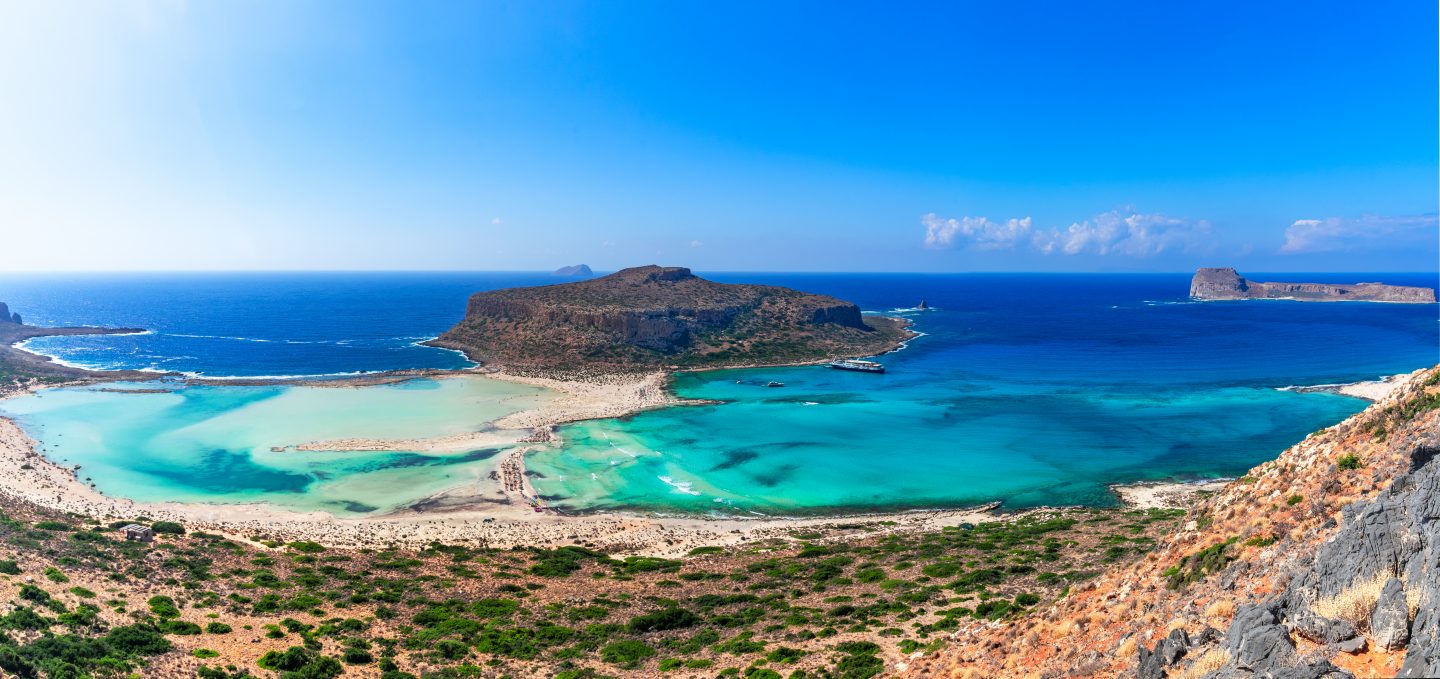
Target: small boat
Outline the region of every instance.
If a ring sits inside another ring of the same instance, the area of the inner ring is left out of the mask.
[[[785,386],[783,382],[771,381],[765,386],[770,387],[783,387]]]
[[[843,359],[833,361],[829,363],[829,367],[837,369],[873,373],[885,373],[885,366],[877,362],[854,359]]]

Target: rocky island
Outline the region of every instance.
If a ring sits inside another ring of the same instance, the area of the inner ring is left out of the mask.
[[[698,277],[685,268],[652,266],[633,267],[596,279],[554,285],[479,292],[470,298],[465,319],[430,344],[463,351],[474,360],[498,364],[510,370],[635,371],[670,366],[689,368],[806,363],[835,357],[871,355],[891,350],[911,336],[900,319],[862,315],[857,305],[834,298],[773,286],[717,283]]]
[[[573,265],[560,267],[553,272],[554,275],[564,277],[583,277],[587,278],[594,275],[592,269],[586,264]]]
[[[1351,284],[1265,282],[1250,281],[1243,277],[1233,268],[1200,268],[1192,279],[1190,297],[1202,300],[1282,299],[1301,301],[1356,301],[1418,303],[1436,303],[1435,289],[1426,287],[1397,286],[1370,282]]]

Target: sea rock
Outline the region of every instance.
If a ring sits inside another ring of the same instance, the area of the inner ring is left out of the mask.
[[[0,322],[14,322],[12,315],[6,303],[0,301]]]
[[[23,325],[23,320],[21,316],[18,312],[13,312],[11,315],[11,322],[17,325]]]
[[[1233,268],[1200,268],[1192,279],[1190,294],[1192,298],[1204,300],[1271,299],[1291,299],[1301,301],[1374,301],[1416,303],[1434,303],[1436,299],[1435,290],[1428,287],[1398,286],[1371,282],[1352,284],[1296,283],[1248,281]]]

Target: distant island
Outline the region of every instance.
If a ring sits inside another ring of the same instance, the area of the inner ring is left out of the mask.
[[[1435,289],[1426,287],[1399,286],[1368,282],[1352,284],[1262,282],[1250,281],[1239,275],[1234,268],[1200,268],[1193,277],[1190,292],[1192,298],[1203,300],[1282,299],[1302,301],[1356,301],[1418,303],[1436,303]]]
[[[590,277],[594,275],[592,270],[587,264],[577,264],[579,265],[564,266],[554,271],[554,275],[568,277]]]
[[[689,368],[788,364],[820,361],[829,358],[871,355],[891,350],[911,336],[902,319],[863,315],[857,305],[834,298],[775,286],[714,283],[694,275],[688,268],[651,266],[630,268],[592,280],[546,286],[515,288],[477,293],[470,298],[465,319],[430,344],[463,351],[474,360],[498,364],[510,370],[609,371],[638,371],[670,366]]]

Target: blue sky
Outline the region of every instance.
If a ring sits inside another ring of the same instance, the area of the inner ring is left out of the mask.
[[[1231,265],[1254,271],[1408,271],[1437,269],[1437,16],[1433,2],[907,3],[902,10],[858,3],[496,2],[479,3],[121,2],[109,3],[7,3],[0,13],[0,214],[7,265],[30,269],[545,269],[583,261],[601,270],[653,262],[713,270],[1040,271],[1184,271],[1200,265]]]

